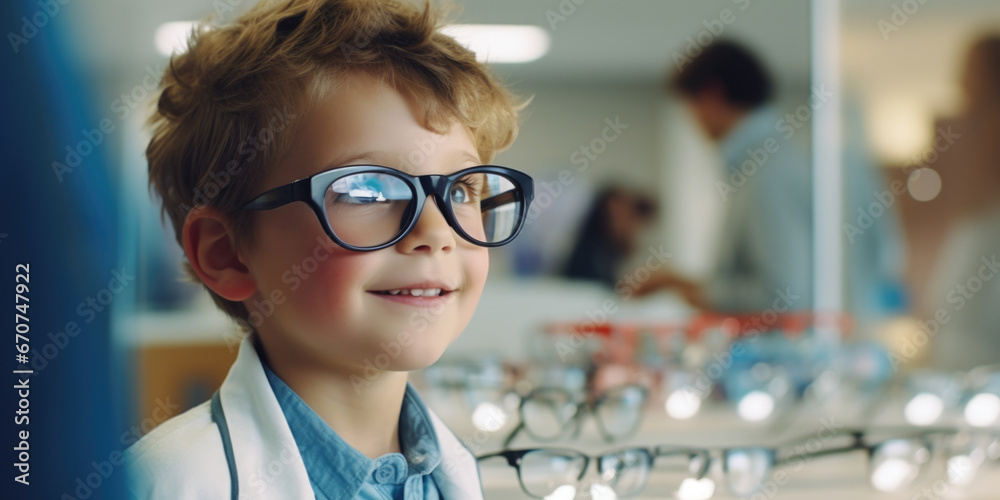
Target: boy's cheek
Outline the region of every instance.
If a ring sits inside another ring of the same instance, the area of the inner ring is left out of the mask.
[[[468,262],[467,273],[467,289],[461,305],[460,317],[458,318],[461,323],[459,330],[463,330],[473,315],[478,305],[487,280],[489,268],[489,252],[486,248],[481,248],[471,256]]]
[[[264,263],[266,278],[259,283],[261,293],[274,293],[273,290],[280,290],[285,298],[279,312],[297,317],[296,321],[314,322],[323,320],[330,315],[340,314],[342,309],[351,305],[351,298],[347,291],[347,284],[356,282],[356,274],[364,271],[335,255],[329,254],[318,254],[307,248],[304,252],[299,246],[284,256],[272,255],[273,262]]]
[[[361,290],[364,277],[371,275],[372,271],[363,259],[355,258],[351,256],[334,254],[312,267],[313,271],[305,275],[303,289],[316,300],[327,301],[326,307],[347,305]]]
[[[323,266],[340,248],[331,242],[326,246],[323,241],[328,239],[321,229],[317,232],[304,214],[292,214],[300,216],[279,216],[265,212],[259,221],[255,236],[255,243],[250,254],[251,264],[264,280],[274,283],[280,280],[286,283],[293,282],[299,284]]]
[[[469,277],[470,281],[474,282],[477,290],[475,298],[477,302],[485,285],[488,276],[489,268],[489,253],[488,249],[480,247],[476,255],[473,257],[469,272]]]

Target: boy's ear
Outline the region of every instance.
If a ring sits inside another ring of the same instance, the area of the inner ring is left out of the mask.
[[[245,264],[243,263],[234,243],[234,236],[229,219],[218,211],[210,207],[200,206],[191,210],[186,217],[182,231],[183,245],[187,258],[195,272],[206,286],[225,299],[238,302],[248,299],[257,291],[256,284]]]

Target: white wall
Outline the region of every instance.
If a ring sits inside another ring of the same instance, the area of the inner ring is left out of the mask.
[[[554,176],[564,169],[570,169],[575,178],[585,179],[596,184],[613,181],[649,188],[660,173],[656,147],[659,131],[657,104],[665,98],[656,86],[579,86],[555,84],[515,85],[512,89],[521,96],[534,96],[524,115],[519,137],[510,149],[498,155],[496,162],[523,170],[543,180],[547,172]],[[595,141],[601,142],[602,131],[607,127],[605,119],[616,120],[627,126],[613,142],[608,142],[606,149],[584,168],[579,163],[582,156],[574,157],[579,164],[572,164],[573,153]]]

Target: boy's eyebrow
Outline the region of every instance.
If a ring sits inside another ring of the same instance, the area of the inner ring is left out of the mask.
[[[412,175],[414,173],[409,165],[409,160],[404,157],[399,156],[395,159],[388,155],[378,151],[364,151],[359,153],[351,154],[345,157],[339,157],[329,162],[324,166],[323,170],[328,170],[359,163],[370,163],[394,168]],[[476,165],[480,165],[481,161],[478,157],[466,151],[461,151],[456,155],[455,162],[463,162],[467,161]]]
[[[457,161],[461,162],[462,161],[468,161],[476,165],[480,165],[482,162],[479,157],[467,152],[462,151],[457,158]]]
[[[332,169],[349,165],[363,163],[369,163],[396,168],[405,172],[410,173],[407,165],[398,165],[399,161],[393,162],[390,157],[379,152],[373,151],[363,151],[363,152],[352,154],[348,156],[336,158],[326,164],[324,170]]]

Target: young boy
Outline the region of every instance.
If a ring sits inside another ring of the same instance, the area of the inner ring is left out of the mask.
[[[212,400],[162,424],[128,450],[131,495],[138,498],[482,499],[482,490],[474,457],[425,405],[407,382],[407,372],[433,364],[468,323],[485,284],[489,247],[508,243],[520,229],[532,197],[531,177],[504,167],[482,166],[517,135],[515,99],[460,44],[436,31],[438,21],[431,10],[393,1],[290,0],[259,5],[234,23],[197,34],[186,53],[174,57],[164,77],[147,154],[151,181],[172,221],[192,272],[224,311],[250,330],[224,383]]]

